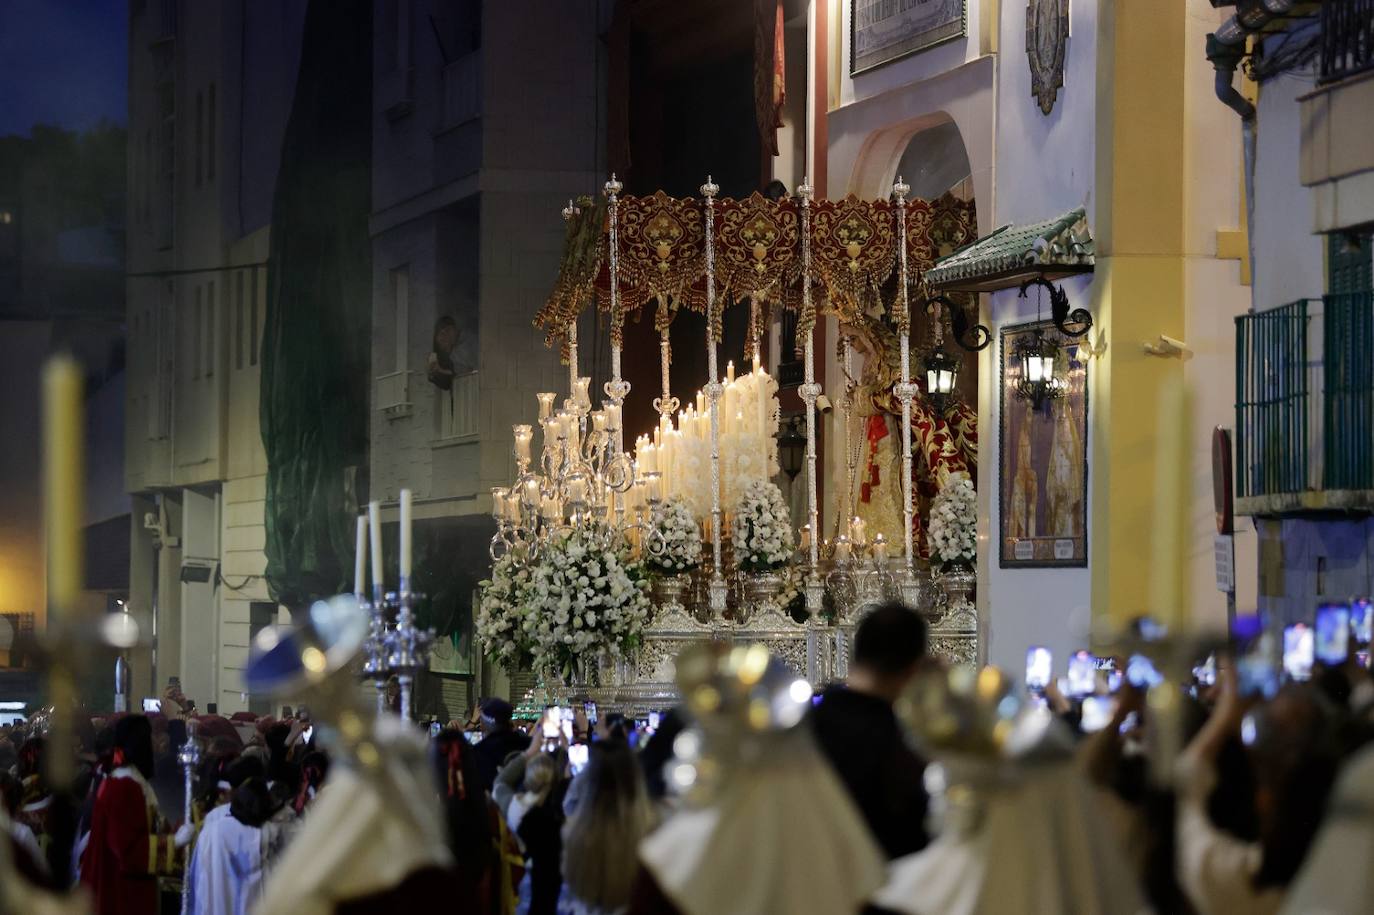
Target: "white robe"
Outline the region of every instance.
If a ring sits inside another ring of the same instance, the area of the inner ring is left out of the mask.
[[[228,805],[222,805],[208,814],[195,844],[190,869],[190,911],[196,915],[245,915],[259,895],[263,876],[261,829],[243,824],[228,813]]]

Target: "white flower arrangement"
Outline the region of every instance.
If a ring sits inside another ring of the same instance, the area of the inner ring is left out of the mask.
[[[484,582],[477,631],[484,644],[509,671],[527,663],[537,669],[558,671],[569,678],[580,660],[594,658],[604,651],[617,658],[637,646],[650,609],[643,566],[626,560],[618,550],[601,545],[580,530],[550,541],[539,557],[520,570],[512,570],[514,563],[505,556],[495,565],[491,582]]]
[[[685,502],[676,497],[658,507],[651,521],[652,529],[662,537],[661,543],[656,543],[648,552],[648,564],[656,571],[670,575],[688,572],[696,568],[700,560],[702,548],[701,532],[693,513]]]
[[[530,646],[524,635],[523,619],[528,608],[523,599],[524,591],[529,582],[529,570],[516,564],[513,554],[507,553],[494,563],[490,579],[480,582],[479,610],[475,625],[476,634],[492,658],[509,672],[529,666],[533,658]]]
[[[976,557],[976,532],[977,514],[976,493],[972,481],[965,475],[948,481],[932,501],[927,535],[931,554],[947,566],[972,565]]]
[[[733,523],[733,545],[736,561],[742,570],[756,572],[773,570],[785,564],[793,552],[793,534],[789,510],[778,487],[771,482],[756,480],[747,487],[735,509]]]

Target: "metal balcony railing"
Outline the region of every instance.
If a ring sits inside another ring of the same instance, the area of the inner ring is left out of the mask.
[[[1236,404],[1236,496],[1240,498],[1300,492],[1312,488],[1309,472],[1309,423],[1308,300],[1301,300],[1274,309],[1237,317]]]
[[[1374,490],[1374,292],[1324,295],[1323,359],[1323,443],[1324,487],[1328,490]]]
[[[1374,0],[1327,0],[1321,5],[1320,46],[1320,83],[1332,82],[1374,68]]]

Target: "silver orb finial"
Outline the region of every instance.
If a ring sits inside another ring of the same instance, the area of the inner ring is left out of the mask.
[[[899,200],[904,199],[910,191],[910,186],[903,181],[902,177],[898,175],[892,187],[892,192]]]
[[[700,188],[700,191],[703,196],[709,198],[713,198],[718,194],[720,189],[718,185],[714,183],[712,178],[709,174],[707,180]]]
[[[619,194],[623,188],[623,184],[617,179],[613,172],[610,178],[604,185],[604,189],[607,196],[613,197]]]

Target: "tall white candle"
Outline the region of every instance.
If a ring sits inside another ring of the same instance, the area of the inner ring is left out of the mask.
[[[383,563],[380,522],[379,514],[380,502],[373,501],[368,504],[368,519],[370,536],[372,579],[374,590],[379,591],[384,591]]]
[[[363,514],[357,517],[355,548],[354,593],[360,596],[365,593],[366,562],[367,546],[367,519]]]
[[[399,572],[401,586],[402,590],[408,590],[411,576],[412,558],[412,494],[410,489],[404,487],[400,492],[400,533],[399,537],[400,547]]]

